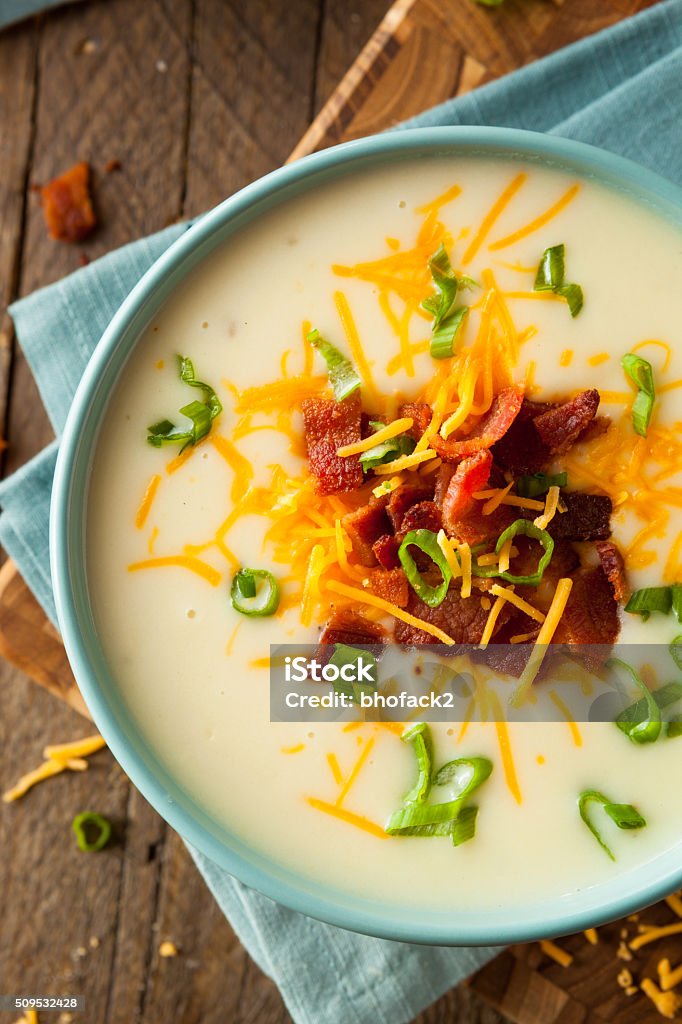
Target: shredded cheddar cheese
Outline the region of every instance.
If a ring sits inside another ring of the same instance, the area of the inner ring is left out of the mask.
[[[218,586],[222,578],[222,574],[210,565],[193,556],[187,555],[175,555],[148,559],[133,563],[128,566],[128,572],[167,567],[179,567],[192,572],[204,579],[212,586]]]
[[[374,737],[369,737],[365,743],[359,757],[344,783],[336,800],[336,806],[341,807],[345,799],[358,777],[371,752],[375,742]]]
[[[682,1006],[682,998],[677,993],[670,991],[662,992],[651,978],[644,978],[640,984],[641,990],[644,992],[654,1005],[659,1014],[667,1019],[674,1020],[678,1011]]]
[[[651,927],[646,931],[632,939],[629,944],[631,950],[636,951],[648,944],[673,935],[682,933],[682,920],[681,922],[669,925],[658,927]]]
[[[508,495],[514,483],[512,480],[505,488],[501,488],[488,499],[482,507],[481,511],[483,515],[490,515],[496,510]]]
[[[682,982],[682,964],[672,971],[669,960],[664,958],[659,963],[658,968],[660,985],[663,991],[668,991],[674,988]]]
[[[103,737],[98,734],[86,738],[63,744],[46,746],[43,751],[43,756],[48,759],[54,759],[58,761],[68,760],[72,758],[80,758],[87,757],[105,747],[106,743]]]
[[[584,931],[584,935],[588,942],[592,945],[597,945],[599,941],[598,931],[594,928],[589,928]]]
[[[33,786],[66,770],[81,771],[88,769],[88,763],[84,758],[98,751],[106,745],[104,740],[99,734],[84,739],[65,744],[46,746],[42,755],[47,759],[35,769],[22,776],[13,787],[6,791],[2,796],[3,802],[10,803],[25,795]]]
[[[462,575],[462,570],[456,552],[457,543],[447,537],[443,529],[440,529],[437,535],[437,542],[455,579]]]
[[[498,695],[495,691],[491,691],[489,695],[495,719],[495,725],[499,749],[502,760],[506,784],[516,803],[520,805],[523,801],[515,766],[508,726],[503,714]]]
[[[534,525],[540,529],[545,529],[553,519],[559,508],[560,490],[559,486],[550,486],[548,490],[543,513],[534,519]]]
[[[523,172],[515,176],[492,206],[484,218],[479,229],[469,245],[462,258],[462,264],[467,265],[472,261],[485,241],[494,225],[511,201],[527,180],[527,175]],[[496,248],[503,247],[498,244]]]
[[[516,594],[513,587],[504,588],[498,584],[493,584],[491,588],[491,593],[497,597],[513,605],[531,618],[540,623],[545,622],[545,615],[529,603]]]
[[[156,473],[150,480],[142,500],[135,517],[135,525],[138,530],[143,530],[150,512],[157,491],[162,478]]]
[[[388,839],[389,837],[382,827],[364,817],[354,813],[336,805],[314,797],[308,797],[307,802],[313,808],[354,826],[380,839]]]
[[[446,633],[430,623],[406,612],[394,604],[358,588],[349,586],[333,580],[327,583],[327,590],[363,604],[380,609],[404,622],[428,633],[441,642],[449,646],[454,646],[454,641]]]
[[[580,184],[574,184],[559,200],[543,213],[523,227],[491,244],[488,248],[492,251],[498,251],[511,245],[535,232],[544,226],[570,204],[580,190]]]
[[[561,948],[554,942],[550,940],[541,940],[540,947],[543,952],[558,964],[565,968],[569,967],[573,962],[574,958],[569,952]]]
[[[531,655],[523,672],[511,700],[512,706],[519,706],[527,694],[538,673],[545,655],[547,646],[551,641],[563,614],[571,591],[573,582],[570,576],[559,580],[549,609],[540,630]]]
[[[343,446],[337,450],[337,457],[347,457],[363,453],[382,443],[408,431],[412,427],[414,420],[408,416],[394,421],[370,436],[355,443]]]
[[[552,701],[565,719],[569,726],[575,747],[582,747],[582,739],[580,731],[577,724],[572,716],[568,707],[561,697],[554,690],[550,690],[549,696]]]
[[[481,649],[486,649],[491,639],[496,624],[505,602],[501,596],[498,596],[491,608],[481,638],[479,645]]]
[[[506,505],[543,512],[545,508],[545,503],[537,500],[509,494],[509,488],[502,489],[502,494],[500,497],[500,489],[495,488],[481,491],[474,493],[473,497],[478,500],[489,499],[497,499],[497,505]]]
[[[461,598],[467,598],[471,596],[472,586],[472,558],[469,544],[465,543],[458,544],[458,551],[461,568],[462,581],[461,588]]]
[[[381,475],[412,469],[437,456],[437,452],[432,449],[419,452],[415,451],[409,455],[402,456],[388,463],[374,467],[374,474]]]

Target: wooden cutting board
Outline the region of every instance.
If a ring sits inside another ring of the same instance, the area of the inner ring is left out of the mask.
[[[467,91],[651,5],[653,0],[509,0],[500,8],[482,7],[469,0],[398,0],[296,148],[291,159],[336,143],[380,131],[437,103]],[[616,956],[624,928],[632,938],[640,924],[629,920],[601,929],[599,945],[591,947],[581,935],[561,943],[575,958],[566,969],[546,958],[536,945],[511,948],[472,978],[471,985],[485,1000],[519,1024],[594,1024],[611,1020],[623,1024],[653,1024],[662,1019],[640,992],[626,998],[615,979],[625,966],[637,977],[656,977],[655,966],[662,954],[668,956],[675,967],[682,958],[682,946],[677,937],[639,952],[631,964]],[[0,570],[0,653],[45,688],[84,715],[88,713],[71,672],[59,635],[45,616],[11,561]],[[671,909],[663,903],[645,914],[646,922],[670,923],[677,919]]]

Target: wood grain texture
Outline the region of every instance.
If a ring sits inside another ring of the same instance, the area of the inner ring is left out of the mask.
[[[376,133],[448,98],[455,97],[651,5],[655,0],[606,0],[598,5],[592,0],[507,0],[501,8],[488,8],[466,0],[396,0],[377,31],[297,147],[296,156],[345,140]]]
[[[3,302],[67,273],[80,263],[79,251],[49,241],[26,181],[42,181],[82,157],[92,162],[101,227],[84,248],[91,257],[183,216],[192,216],[285,159],[349,61],[388,8],[387,0],[248,0],[95,0],[0,35],[0,153],[5,161],[0,183],[0,298]],[[134,790],[106,751],[86,774],[65,776],[38,788],[19,805],[0,808],[0,976],[3,986],[87,993],[89,1020],[104,1024],[287,1024],[290,1019],[275,988],[246,955],[194,868],[181,841]],[[485,10],[466,0],[398,0],[295,154],[377,130],[646,6],[650,0],[553,0],[508,0],[500,10]],[[594,955],[580,936],[567,941],[577,960],[569,972],[539,957],[536,946],[513,949],[424,1012],[414,1024],[597,1024],[604,1021],[644,1024],[658,1020],[642,996],[625,1003],[614,981],[621,964],[613,956],[617,927]],[[3,788],[39,760],[42,744],[88,733],[90,725],[6,663],[0,667],[0,784]],[[0,573],[0,652],[81,711],[83,707],[66,666],[62,645],[10,565]],[[16,468],[51,436],[21,354],[16,355],[8,419],[11,445],[6,468]],[[70,842],[68,823],[84,807],[103,811],[116,822],[117,844],[104,855],[84,858]],[[8,346],[0,334],[0,404],[7,391]],[[163,959],[157,951],[163,938],[177,943],[179,956]],[[121,161],[121,171],[105,175],[103,167],[112,157]],[[659,953],[638,963],[651,970]]]

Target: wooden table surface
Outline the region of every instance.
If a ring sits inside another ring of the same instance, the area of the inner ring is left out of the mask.
[[[3,475],[15,470],[50,441],[51,432],[25,360],[15,344],[5,307],[9,302],[76,269],[82,261],[211,206],[236,189],[284,161],[388,7],[386,0],[88,0],[0,33],[0,414],[10,446],[4,454]],[[250,960],[213,901],[180,841],[130,784],[108,751],[94,757],[88,773],[68,773],[37,787],[19,803],[0,806],[0,992],[83,993],[88,1001],[82,1024],[285,1024],[290,1018],[275,987]],[[73,739],[93,731],[90,724],[4,663],[0,663],[0,791],[40,761],[43,744]],[[79,159],[92,163],[101,228],[81,248],[49,241],[32,185],[47,180]],[[419,1018],[420,1024],[500,1024],[504,1019],[465,988],[447,994]],[[116,845],[103,856],[82,856],[71,839],[69,822],[84,808],[103,812],[115,823]],[[177,957],[161,958],[158,945],[168,938],[180,949]],[[120,171],[105,173],[109,160],[120,160]]]

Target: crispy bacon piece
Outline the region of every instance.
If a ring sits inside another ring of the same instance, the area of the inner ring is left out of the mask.
[[[358,456],[338,457],[336,452],[339,447],[360,441],[361,410],[360,395],[356,392],[342,402],[315,398],[305,399],[302,403],[304,426],[310,469],[317,479],[317,491],[324,495],[353,490],[363,483],[363,471]]]
[[[540,611],[547,612],[551,603],[559,579],[572,575],[580,566],[580,559],[577,551],[570,542],[563,540],[556,540],[551,560],[543,575],[543,579],[537,587],[522,584],[517,586],[517,593]],[[535,540],[518,535],[513,542],[519,553],[510,560],[510,570],[514,575],[523,576],[532,575],[536,569],[543,550]],[[516,632],[527,632],[527,629],[520,629]]]
[[[415,484],[402,484],[394,491],[390,495],[387,507],[387,513],[395,531],[398,532],[401,528],[404,516],[410,507],[418,503],[431,499],[433,495],[433,485],[424,482]]]
[[[425,529],[437,534],[442,527],[442,513],[434,501],[426,500],[417,503],[409,507],[403,516],[401,526],[397,536],[397,540],[402,540],[407,533],[414,530]]]
[[[621,603],[626,603],[630,595],[630,589],[627,580],[623,556],[618,548],[612,541],[598,541],[595,546],[604,572],[611,585],[615,599]]]
[[[69,169],[40,188],[43,211],[50,237],[56,240],[74,243],[84,240],[94,229],[97,223],[90,195],[90,168],[87,162],[79,162]]]
[[[551,455],[566,452],[575,442],[595,418],[600,402],[600,396],[597,388],[582,392],[569,401],[543,412],[533,420],[533,425],[541,440],[547,447]]]
[[[501,439],[495,443],[492,450],[496,464],[511,471],[516,475],[536,472],[542,469],[550,457],[549,451],[534,428],[534,420],[552,407],[546,404],[536,403],[524,399],[519,412],[509,429]]]
[[[382,569],[374,569],[370,574],[370,588],[374,594],[402,608],[406,607],[408,603],[408,581],[402,568]]]
[[[443,523],[447,534],[471,545],[493,538],[497,538],[511,523],[515,517],[511,509],[506,506],[500,506],[487,516],[482,513],[485,501],[472,498],[473,494],[486,487],[492,467],[492,456],[489,450],[483,450],[462,460],[451,476],[443,500]],[[437,496],[442,487],[445,473],[435,487]]]
[[[408,433],[416,440],[419,440],[431,422],[433,414],[431,407],[425,403],[405,403],[399,409],[398,417],[411,417],[414,422]]]
[[[523,403],[523,388],[514,386],[501,390],[493,401],[490,408],[468,436],[460,439],[443,439],[437,434],[430,439],[430,446],[435,449],[444,461],[456,462],[483,449],[489,449],[505,435],[511,427],[519,413]]]
[[[443,602],[435,608],[431,608],[410,589],[407,607],[408,612],[440,628],[454,640],[456,645],[474,645],[480,641],[489,613],[482,608],[478,594],[464,600],[455,588],[451,586]],[[397,643],[410,646],[439,643],[433,636],[418,628],[397,620],[395,628],[394,637]],[[443,653],[457,654],[457,647],[443,647]],[[498,619],[498,627],[502,623]]]
[[[451,527],[476,506],[476,499],[473,498],[473,494],[485,488],[490,476],[492,465],[492,455],[488,450],[483,450],[462,460],[449,480],[446,491],[442,499],[445,528],[450,533],[455,532]]]
[[[344,644],[350,646],[372,646],[385,644],[387,639],[386,630],[380,625],[349,609],[336,610],[326,624],[320,638],[320,644],[325,645]]]
[[[395,536],[387,534],[382,536],[373,544],[372,549],[376,559],[383,568],[387,569],[394,569],[400,567],[400,561],[398,555],[399,543]]]
[[[592,441],[605,434],[611,426],[612,421],[610,417],[605,415],[598,415],[588,424],[577,439],[577,443],[582,443]]]
[[[565,609],[553,638],[553,643],[569,645],[570,654],[592,669],[598,669],[609,656],[619,632],[618,607],[611,584],[602,567],[580,569],[573,576],[573,586]]]
[[[580,492],[562,492],[562,499],[566,507],[566,512],[556,513],[546,529],[555,540],[586,541],[607,540],[611,534],[610,518],[612,513],[612,501],[608,496],[591,494]]]
[[[371,498],[368,505],[363,506],[354,511],[343,516],[341,522],[343,527],[350,539],[355,553],[361,563],[366,566],[372,566],[376,564],[377,559],[372,546],[384,535],[390,532],[391,526],[386,511],[389,496],[384,496],[380,498]]]
[[[439,507],[443,508],[443,503],[451,480],[455,472],[455,466],[448,463],[442,463],[435,475],[435,481],[434,500]]]

